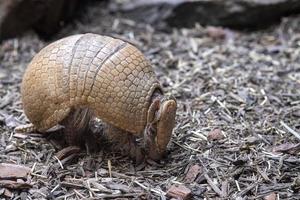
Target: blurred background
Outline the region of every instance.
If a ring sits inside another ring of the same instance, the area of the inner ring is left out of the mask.
[[[28,30],[33,30],[44,38],[48,38],[54,35],[72,21],[90,18],[89,21],[100,16],[89,16],[96,13],[87,12],[91,6],[95,9],[102,9],[109,13],[114,13],[117,20],[117,13],[121,13],[126,17],[159,27],[167,29],[172,29],[169,27],[192,27],[196,24],[228,27],[248,30],[266,27],[279,21],[283,17],[300,12],[300,2],[296,0],[193,0],[155,0],[151,1],[143,0],[88,0],[84,1],[74,0],[63,0],[59,1],[51,0],[0,0],[0,40],[21,35]]]

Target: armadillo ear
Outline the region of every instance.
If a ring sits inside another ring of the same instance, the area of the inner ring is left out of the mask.
[[[147,117],[147,124],[148,124],[154,121],[155,119],[156,112],[158,111],[160,106],[160,102],[159,99],[155,99],[154,102],[153,100],[148,110]]]
[[[164,102],[163,103],[160,108],[160,118],[157,125],[157,133],[156,142],[159,153],[164,153],[171,138],[172,133],[175,125],[175,120],[176,114],[177,104],[175,100],[171,99]]]

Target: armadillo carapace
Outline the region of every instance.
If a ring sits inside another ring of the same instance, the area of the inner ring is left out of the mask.
[[[160,157],[165,151],[171,136],[175,121],[176,109],[176,100],[165,96],[153,70],[149,62],[139,50],[130,44],[121,40],[95,34],[88,33],[70,36],[52,43],[41,50],[31,61],[24,75],[21,90],[24,112],[32,124],[27,126],[27,130],[33,127],[41,133],[53,127],[64,122],[71,123],[67,118],[76,113],[80,121],[86,121],[90,120],[86,113],[92,113],[93,117],[99,118],[110,126],[111,134],[118,134],[129,133],[133,135],[145,135],[150,153],[150,157]],[[70,145],[75,145],[71,142],[75,136],[69,133],[68,137]],[[79,109],[89,110],[84,114],[78,114]],[[22,127],[16,129],[22,132]]]

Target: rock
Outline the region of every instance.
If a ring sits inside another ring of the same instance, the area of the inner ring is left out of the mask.
[[[277,195],[275,195],[277,194],[273,192],[264,197],[264,200],[276,200]]]
[[[206,29],[206,32],[208,36],[214,39],[224,39],[226,35],[226,30],[225,30],[222,28],[210,26],[209,25]]]
[[[191,190],[185,186],[184,185],[180,185],[178,186],[172,185],[168,191],[167,192],[167,196],[172,197],[178,199],[186,200],[190,198],[191,196]]]
[[[31,169],[27,167],[19,165],[14,164],[2,163],[0,165],[0,179],[27,179],[27,175],[28,175]]]
[[[209,141],[216,140],[221,140],[225,138],[225,135],[223,134],[221,129],[215,129],[209,132],[207,138]]]
[[[202,25],[206,25],[221,26],[233,28],[248,28],[246,29],[263,27],[267,26],[279,20],[281,17],[300,12],[300,1],[296,0],[215,0],[157,0],[153,1],[139,0],[125,0],[120,3],[113,2],[111,8],[114,10],[120,10],[128,12],[129,16],[138,16],[138,13],[145,13],[146,11],[148,17],[143,19],[151,23],[157,23],[163,20],[172,26],[187,27],[193,27],[195,23],[199,23]]]
[[[7,38],[16,36],[31,28],[37,31],[41,36],[47,37],[56,32],[60,27],[63,21],[69,20],[75,13],[79,8],[79,0],[62,0],[58,1],[52,0],[0,0],[0,41]]]

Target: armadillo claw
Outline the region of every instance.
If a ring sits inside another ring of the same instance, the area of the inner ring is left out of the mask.
[[[65,158],[70,155],[78,153],[81,150],[80,147],[76,146],[69,146],[65,148],[64,148],[58,152],[56,153],[56,157],[60,160],[64,159]]]
[[[16,133],[26,133],[35,132],[37,131],[36,127],[32,124],[31,123],[29,124],[21,125],[16,127],[14,130]]]

